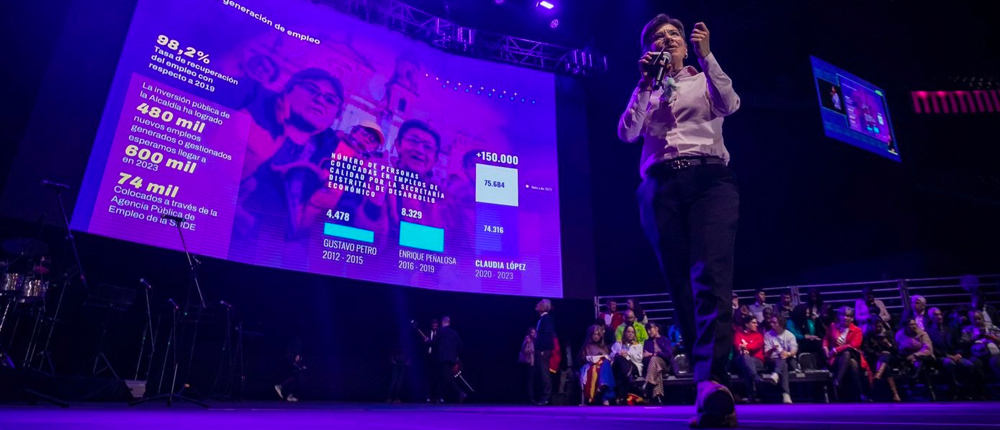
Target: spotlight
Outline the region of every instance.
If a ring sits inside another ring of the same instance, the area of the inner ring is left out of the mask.
[[[559,20],[557,19],[553,19],[550,24],[550,28],[554,29],[558,27],[559,25]]]
[[[544,0],[543,0],[536,3],[536,7],[543,7],[550,10],[554,8],[554,4]]]
[[[506,1],[504,0],[495,0],[495,4],[500,5],[504,3]]]

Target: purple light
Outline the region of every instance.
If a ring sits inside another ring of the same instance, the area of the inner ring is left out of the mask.
[[[540,6],[550,10],[554,8],[554,4],[544,0],[537,2],[535,7]]]
[[[495,0],[495,3],[498,5],[500,5],[504,3],[506,1],[504,0]]]
[[[550,28],[554,29],[558,27],[559,25],[559,20],[557,19],[553,19],[550,24]]]

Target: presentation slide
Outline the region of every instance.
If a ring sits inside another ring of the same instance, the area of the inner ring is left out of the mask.
[[[563,297],[556,129],[555,77],[551,74],[452,55],[329,7],[304,0],[140,0],[134,14],[90,157],[71,225],[77,230],[158,247],[182,250],[181,234],[191,253],[257,265],[436,290],[549,297]]]
[[[827,136],[861,148],[896,161],[901,161],[895,139],[883,90],[841,69],[815,57],[811,57],[812,64],[825,132]]]

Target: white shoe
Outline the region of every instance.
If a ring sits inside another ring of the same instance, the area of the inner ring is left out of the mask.
[[[289,395],[286,400],[289,402],[296,402],[299,400],[293,395]]]
[[[779,376],[777,373],[773,373],[766,377],[770,380],[768,381],[774,381],[772,382],[776,385],[779,381]]]
[[[782,394],[783,404],[791,404],[793,403],[791,398],[789,394],[788,393],[784,393]]]
[[[279,385],[275,385],[274,387],[278,395],[283,399],[285,399],[285,397],[282,392],[282,387],[279,383]]]

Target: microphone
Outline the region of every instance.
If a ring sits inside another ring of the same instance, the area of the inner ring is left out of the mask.
[[[161,217],[168,220],[171,220],[179,224],[185,221],[184,220],[184,219],[180,217],[167,214],[162,214]]]
[[[178,310],[179,310],[179,306],[176,304],[172,298],[168,299],[168,301],[172,306],[173,306],[175,311]]]
[[[139,282],[143,285],[148,289],[153,289],[153,288],[144,278],[140,278]]]
[[[68,190],[69,186],[65,184],[55,182],[47,180],[42,180],[41,183],[42,186],[48,188],[62,191],[64,190]]]
[[[232,305],[227,303],[228,302],[222,301],[220,299],[220,305],[226,306],[228,308],[232,308]]]
[[[656,76],[653,84],[655,88],[660,88],[667,68],[666,65],[672,62],[672,57],[670,53],[666,51],[661,51],[654,63],[657,67]]]

